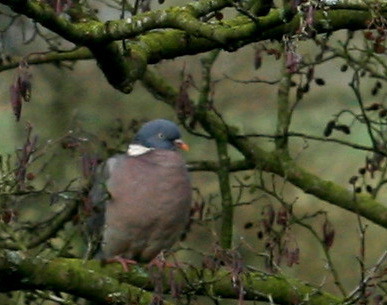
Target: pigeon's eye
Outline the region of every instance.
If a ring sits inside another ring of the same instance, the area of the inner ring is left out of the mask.
[[[165,137],[163,133],[159,133],[158,136],[160,139],[164,139]]]

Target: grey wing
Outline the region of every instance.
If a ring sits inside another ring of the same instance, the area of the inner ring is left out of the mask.
[[[91,205],[91,214],[88,218],[86,224],[88,247],[86,257],[88,259],[101,256],[100,251],[102,239],[103,231],[105,224],[105,217],[106,205],[110,199],[110,195],[107,189],[107,183],[112,167],[115,162],[115,158],[110,158],[105,162],[98,166],[94,174],[92,187],[89,193],[89,198]]]

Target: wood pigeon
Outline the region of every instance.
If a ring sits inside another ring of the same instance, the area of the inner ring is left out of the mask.
[[[89,197],[92,203],[93,211],[88,221],[88,229],[91,242],[99,244],[95,258],[106,259],[116,258],[140,261],[152,261],[163,249],[169,249],[179,238],[184,232],[189,221],[191,205],[191,186],[185,162],[177,148],[188,150],[188,145],[183,142],[177,125],[169,120],[158,119],[144,124],[135,136],[126,153],[110,158],[97,169],[93,185]]]

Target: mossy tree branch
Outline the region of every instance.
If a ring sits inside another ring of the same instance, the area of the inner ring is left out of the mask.
[[[387,228],[387,208],[379,202],[375,200],[369,195],[357,194],[356,200],[354,200],[354,193],[335,183],[320,178],[301,167],[293,161],[287,158],[281,158],[281,154],[265,151],[248,138],[241,137],[238,128],[227,125],[227,136],[229,144],[233,145],[238,151],[242,153],[247,161],[238,163],[243,169],[246,164],[251,164],[252,168],[258,168],[261,170],[277,174],[282,177],[286,177],[287,181],[299,188],[305,192],[329,203],[358,214],[379,225]],[[177,97],[177,92],[173,87],[169,86],[163,78],[154,76],[154,72],[148,69],[143,78],[143,83],[156,98],[163,100],[168,97],[169,105],[172,97],[175,101]],[[224,130],[226,124],[217,114],[210,110],[200,114],[199,120],[203,126],[212,126],[206,131],[217,130]]]
[[[233,231],[233,219],[234,209],[229,175],[230,159],[228,151],[228,146],[227,131],[218,129],[214,130],[211,126],[205,126],[205,129],[215,138],[218,160],[217,174],[222,204],[222,219],[220,237],[220,244],[225,249],[229,249],[232,247]],[[214,50],[201,60],[202,66],[202,83],[198,106],[198,112],[205,112],[212,107],[214,101],[211,100],[211,89],[212,81],[211,74],[212,68],[219,54],[220,50]]]
[[[123,274],[120,264],[111,264],[103,266],[97,261],[83,261],[79,259],[67,259],[59,258],[49,261],[38,257],[34,258],[23,258],[20,253],[8,251],[0,254],[0,292],[17,290],[48,289],[70,293],[99,303],[110,304],[124,304],[128,303],[150,304],[153,298],[153,293],[149,292],[154,288],[147,271],[138,266]],[[246,272],[240,277],[245,291],[244,300],[259,300],[266,301],[271,299],[278,304],[292,304],[296,301],[308,300],[308,304],[316,305],[325,304],[339,304],[342,300],[315,287],[308,285],[296,280],[278,275],[271,275],[260,272]],[[176,269],[172,272],[168,268],[163,271],[164,293],[169,293],[171,289],[170,285],[172,276],[174,282],[182,286],[183,291],[194,293],[198,295],[211,295],[212,297],[237,298],[239,293],[232,280],[232,273],[228,270],[223,268],[216,271],[204,270],[199,270],[192,268]]]
[[[129,284],[120,282],[112,277],[99,273],[92,269],[81,260],[59,259],[51,261],[37,257],[33,258],[23,258],[20,253],[8,251],[4,251],[0,256],[0,291],[3,292],[17,290],[50,289],[56,291],[66,292],[102,304],[122,304],[133,303],[146,305],[151,303],[153,299],[153,294],[144,290]]]
[[[377,224],[387,228],[387,208],[383,205],[368,195],[356,195],[356,200],[355,202],[353,192],[333,182],[322,179],[304,169],[291,160],[284,160],[279,156],[275,154],[271,154],[264,151],[256,145],[247,139],[235,138],[232,137],[231,142],[247,159],[266,171],[274,173],[286,178],[289,182],[298,187],[306,193],[313,195],[320,199],[342,208],[360,215]]]
[[[287,132],[288,134],[291,119],[290,104],[290,96],[291,72],[289,71],[289,67],[287,67],[287,58],[288,54],[284,51],[286,47],[282,47],[283,54],[282,58],[281,73],[281,77],[278,88],[277,97],[277,127],[276,133],[279,137],[275,139],[276,150],[281,150],[286,156],[288,153],[288,141]]]
[[[143,13],[124,20],[118,20],[103,22],[97,21],[94,15],[84,18],[79,22],[74,23],[64,17],[58,16],[53,9],[42,1],[12,0],[0,0],[0,3],[8,6],[17,13],[25,15],[78,46],[86,47],[90,49],[103,72],[112,86],[121,91],[127,93],[131,92],[133,82],[142,77],[147,64],[155,63],[163,59],[204,52],[217,48],[233,51],[249,43],[269,39],[281,39],[283,35],[295,33],[299,27],[300,21],[300,16],[286,13],[281,9],[273,9],[264,16],[260,16],[253,20],[247,16],[238,16],[230,19],[217,22],[201,22],[200,17],[228,6],[232,6],[231,1],[221,0],[201,0],[182,7],[176,7]],[[367,28],[373,16],[367,5],[361,5],[357,2],[346,1],[345,10],[342,6],[331,6],[329,10],[315,12],[313,28],[319,33],[348,29],[353,30]],[[127,39],[125,49],[113,41]],[[381,6],[380,13],[387,17],[386,7]],[[64,59],[59,53],[57,58],[52,58],[53,62]],[[79,53],[79,59],[85,59],[85,53]],[[163,29],[163,31],[154,31],[158,29]]]
[[[74,50],[60,52],[58,51],[53,51],[41,53],[37,53],[31,54],[25,57],[17,56],[8,56],[5,61],[0,63],[0,72],[8,70],[17,68],[23,60],[27,61],[29,65],[54,64],[60,64],[66,62],[72,62],[80,60],[89,60],[94,58],[92,54],[86,47],[81,47]]]
[[[192,161],[188,163],[188,166],[189,170],[193,172],[198,171],[208,171],[217,172],[219,168],[219,166],[218,162],[210,161],[206,161],[202,160],[204,161]],[[229,166],[229,172],[235,172],[254,169],[254,163],[246,161],[247,160],[239,160],[237,161],[230,161]]]

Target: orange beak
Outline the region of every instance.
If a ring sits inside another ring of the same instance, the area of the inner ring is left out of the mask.
[[[187,144],[180,139],[178,139],[174,141],[174,143],[176,146],[177,147],[185,151],[189,151],[189,147],[188,144]]]

